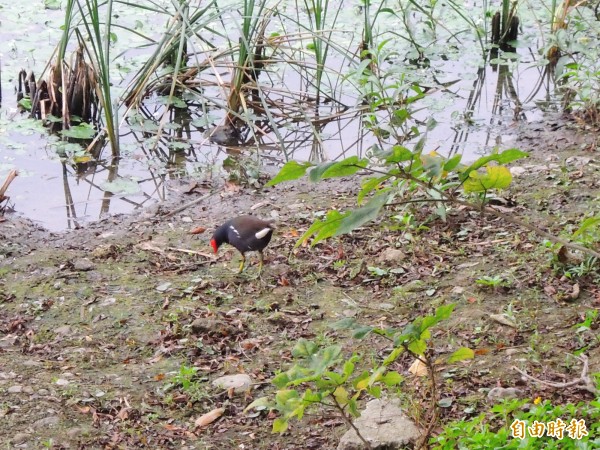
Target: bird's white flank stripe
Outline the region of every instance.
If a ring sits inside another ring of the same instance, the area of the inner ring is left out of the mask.
[[[256,239],[261,239],[265,237],[271,230],[272,229],[268,227],[261,230],[256,233],[255,234]]]
[[[230,229],[239,237],[240,237],[240,235],[237,229],[232,225],[230,225]]]

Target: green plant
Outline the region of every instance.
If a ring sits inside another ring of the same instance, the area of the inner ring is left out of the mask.
[[[173,384],[181,386],[184,391],[189,390],[192,384],[198,370],[198,368],[192,366],[190,367],[183,364],[180,368],[178,373],[172,377],[172,382]]]
[[[477,279],[475,283],[482,286],[489,287],[495,289],[503,286],[507,286],[510,284],[503,277],[499,275],[493,276],[483,276]]]
[[[489,412],[481,414],[476,417],[453,422],[445,426],[443,432],[429,441],[434,450],[467,449],[472,450],[500,448],[505,449],[588,449],[597,448],[600,443],[600,401],[595,400],[573,404],[554,406],[548,401],[540,402],[538,398],[531,404],[531,400],[508,400],[493,406]],[[563,439],[538,433],[542,430],[539,424],[544,424],[544,433],[548,431],[547,424],[560,425],[559,418],[564,424]],[[581,422],[573,424],[573,420],[585,422],[587,435],[581,435],[579,439],[572,437],[570,433],[581,429]],[[518,437],[523,432],[523,438]]]
[[[340,415],[348,425],[354,429],[369,449],[370,447],[353,424],[353,419],[359,416],[358,401],[365,396],[379,398],[384,390],[396,388],[402,383],[403,377],[389,367],[403,352],[408,352],[421,361],[428,369],[434,405],[438,398],[436,392],[433,365],[425,356],[433,327],[450,316],[454,305],[440,306],[434,314],[418,318],[402,330],[384,329],[358,323],[354,318],[343,319],[332,326],[335,330],[352,330],[353,339],[362,339],[371,334],[385,338],[393,344],[386,357],[380,362],[372,360],[371,363],[359,364],[367,358],[355,353],[349,357],[345,357],[339,345],[332,345],[322,348],[312,342],[302,339],[297,343],[292,351],[294,365],[286,371],[278,374],[271,380],[277,390],[273,398],[263,397],[254,401],[247,409],[254,408],[262,409],[269,408],[278,411],[281,415],[273,422],[273,432],[284,432],[288,428],[290,420],[294,418],[301,420],[306,412],[317,407],[332,409]],[[473,357],[473,351],[467,348],[460,348],[446,359],[450,363]],[[434,411],[430,424],[434,423],[433,417],[438,417]]]

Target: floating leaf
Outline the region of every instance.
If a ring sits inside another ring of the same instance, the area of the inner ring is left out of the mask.
[[[95,136],[96,132],[93,126],[85,123],[60,131],[63,136],[73,138],[86,140],[91,139]]]
[[[140,189],[138,182],[134,180],[127,178],[118,178],[113,181],[108,181],[101,184],[100,187],[105,191],[110,192],[114,194],[127,195],[139,193]]]

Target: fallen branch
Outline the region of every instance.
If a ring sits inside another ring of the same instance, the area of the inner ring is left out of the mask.
[[[163,218],[167,218],[172,216],[184,210],[201,202],[215,194],[215,192],[210,192],[212,193],[207,194],[179,207],[172,211],[162,216]]]
[[[589,375],[588,359],[586,355],[582,354],[577,358],[584,363],[580,377],[569,382],[560,383],[547,381],[536,378],[530,375],[514,366],[511,368],[521,374],[525,378],[537,382],[544,385],[556,388],[563,388],[573,386],[586,390],[595,395],[599,394],[598,390],[595,386],[595,384]]]

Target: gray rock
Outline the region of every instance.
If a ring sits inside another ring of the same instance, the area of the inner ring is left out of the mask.
[[[243,394],[250,390],[252,384],[252,380],[249,375],[243,374],[237,374],[235,375],[231,375],[220,377],[212,381],[213,386],[224,390],[228,390],[233,389],[235,394]]]
[[[30,435],[26,433],[18,433],[12,437],[12,444],[20,444],[24,442],[30,438]]]
[[[71,330],[71,327],[68,325],[64,325],[60,327],[59,327],[54,330],[55,333],[61,335],[66,335],[70,334]]]
[[[7,389],[7,392],[13,394],[20,393],[23,391],[23,387],[19,385],[14,385],[16,386],[12,386]]]
[[[403,412],[399,406],[399,400],[376,399],[367,403],[366,409],[362,411],[361,416],[354,423],[364,439],[368,441],[373,449],[399,450],[408,447],[412,448],[421,434],[420,430]],[[352,428],[344,434],[336,450],[361,450],[365,449],[364,443]]]
[[[393,248],[386,248],[381,254],[378,258],[379,262],[387,263],[391,264],[400,262],[406,259],[406,255],[401,250]]]
[[[43,418],[36,421],[32,425],[34,429],[38,429],[57,425],[60,421],[59,417],[57,416],[49,416]]]
[[[95,266],[94,265],[90,260],[86,259],[78,259],[74,261],[73,262],[73,267],[75,271],[88,271],[92,270]]]
[[[522,393],[521,389],[513,388],[509,388],[495,387],[490,390],[487,396],[488,400],[492,403],[496,403],[506,399],[518,398]]]

